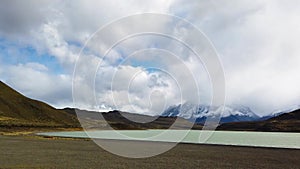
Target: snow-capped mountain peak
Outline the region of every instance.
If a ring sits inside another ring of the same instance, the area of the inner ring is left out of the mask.
[[[198,122],[203,122],[208,117],[221,117],[221,123],[223,122],[244,121],[250,121],[259,119],[260,117],[253,112],[252,112],[250,108],[243,106],[233,105],[235,106],[220,106],[218,107],[216,106],[198,105],[190,103],[185,103],[181,105],[172,106],[167,109],[163,112],[162,116],[174,117],[175,116],[181,117],[187,119]]]

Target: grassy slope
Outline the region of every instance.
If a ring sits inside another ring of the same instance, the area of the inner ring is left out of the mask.
[[[78,122],[75,116],[68,113],[64,111],[58,110],[42,102],[31,99],[24,96],[14,90],[5,84],[0,81],[0,126],[5,127],[78,127]]]

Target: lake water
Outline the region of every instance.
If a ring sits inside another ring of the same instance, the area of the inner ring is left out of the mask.
[[[103,139],[126,140],[153,141],[176,142],[180,139],[183,143],[206,144],[231,145],[245,146],[266,147],[287,148],[300,149],[300,133],[290,133],[268,132],[247,132],[225,131],[205,131],[193,130],[189,131],[185,130],[117,130],[104,130],[100,131],[90,131],[86,132],[82,131],[66,132],[54,132],[38,133],[38,135],[47,136],[65,137],[80,138],[92,138]]]

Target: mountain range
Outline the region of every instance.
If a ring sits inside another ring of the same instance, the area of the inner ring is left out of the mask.
[[[75,116],[77,115],[80,119],[81,124],[84,128],[88,130],[93,129],[110,129],[110,127],[114,129],[130,130],[151,129],[169,129],[172,125],[172,129],[186,129],[190,126],[194,129],[202,129],[203,125],[201,124],[194,124],[187,120],[179,117],[170,117],[154,116],[150,116],[119,111],[115,110],[107,112],[101,112],[102,118],[99,114],[100,112],[90,111],[71,108],[66,108],[61,110],[63,110]],[[176,121],[176,124],[173,123]]]
[[[54,129],[61,128],[80,128],[83,123],[85,129],[108,129],[108,125],[115,129],[164,129],[168,128],[177,120],[177,125],[173,126],[176,129],[184,129],[188,126],[193,125],[191,122],[179,117],[154,117],[129,113],[120,111],[102,112],[89,111],[72,108],[57,109],[45,103],[26,97],[13,89],[4,83],[0,81],[0,131],[14,130],[38,128]],[[203,125],[194,123],[194,129],[201,129]],[[80,124],[76,115],[84,114],[84,118],[80,118]],[[99,119],[99,112],[103,115],[104,119]],[[138,122],[142,120],[149,122],[150,123]],[[132,121],[128,119],[135,119],[137,122]]]
[[[250,108],[243,106],[236,106],[238,105],[232,106],[219,106],[221,107],[203,105],[199,105],[188,103],[185,103],[181,105],[181,104],[174,106],[172,106],[165,110],[162,114],[162,116],[168,117],[172,117],[176,116],[184,118],[188,120],[193,121],[197,123],[204,123],[208,117],[220,117],[220,123],[236,122],[247,121],[256,121],[260,119],[260,116],[256,115]]]
[[[109,126],[115,129],[168,129],[171,125],[173,129],[185,129],[189,126],[193,126],[193,129],[202,129],[205,120],[209,117],[221,116],[220,123],[218,130],[232,130],[255,131],[300,131],[300,112],[299,107],[293,107],[288,110],[278,111],[274,112],[267,116],[261,117],[257,115],[248,107],[237,105],[232,106],[212,107],[204,105],[198,105],[187,103],[180,105],[171,106],[163,112],[161,116],[152,117],[150,116],[130,113],[121,111],[99,112],[82,110],[73,108],[57,109],[43,102],[31,99],[19,93],[4,83],[0,81],[0,130],[7,130],[35,128],[79,128],[83,124],[85,129],[108,129]],[[84,114],[84,118],[80,118],[81,125],[76,116]],[[97,118],[100,112],[104,119]],[[175,121],[176,119],[176,125],[173,125]],[[191,123],[191,121],[196,123]]]
[[[284,113],[266,120],[261,121],[245,122],[239,122],[225,123],[220,125],[217,129],[220,130],[242,131],[262,131],[283,132],[300,132],[300,109],[298,109],[291,112]]]

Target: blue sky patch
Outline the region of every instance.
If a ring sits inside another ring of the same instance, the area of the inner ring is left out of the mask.
[[[57,59],[57,58],[46,53],[39,52],[31,46],[22,46],[21,44],[17,44],[0,38],[0,57],[2,64],[7,65],[13,65],[24,64],[32,62],[41,64],[46,66],[52,74],[59,74],[64,73],[64,70]]]

